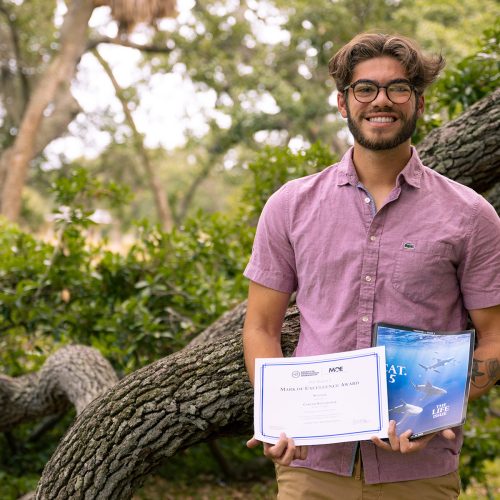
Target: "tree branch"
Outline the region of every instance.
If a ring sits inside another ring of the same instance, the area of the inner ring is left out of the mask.
[[[15,221],[20,214],[22,192],[25,182],[29,163],[34,155],[36,138],[47,106],[53,101],[56,93],[61,85],[68,84],[71,80],[86,44],[88,23],[94,8],[93,0],[74,0],[68,4],[68,9],[60,30],[60,41],[61,49],[59,53],[48,66],[32,93],[19,127],[19,131],[12,146],[3,152],[0,158],[0,172],[5,172],[5,179],[1,187],[0,212],[10,220]]]
[[[481,193],[487,190],[500,181],[500,142],[498,136],[498,128],[500,121],[500,88],[488,96],[477,102],[469,108],[459,117],[432,131],[417,145],[417,149],[424,164],[434,169],[438,172],[450,178],[468,186]]]
[[[18,377],[11,377],[0,374],[0,406],[2,410],[0,414],[0,431],[6,431],[23,422],[30,421],[48,415],[57,414],[67,410],[69,405],[73,403],[78,414],[95,398],[117,383],[118,378],[109,362],[95,349],[88,346],[65,346],[49,357],[39,371]]]
[[[123,98],[123,91],[115,78],[111,68],[107,62],[99,53],[95,48],[92,52],[105,71],[111,82],[115,90],[115,94],[122,106],[125,116],[126,121],[132,131],[134,144],[141,159],[142,164],[146,174],[155,203],[158,218],[163,230],[167,232],[171,231],[173,227],[173,221],[172,212],[168,204],[168,200],[166,194],[154,168],[150,161],[148,153],[144,145],[143,138],[138,131],[127,101]]]
[[[5,17],[11,34],[12,44],[18,70],[18,75],[20,80],[24,105],[25,106],[29,99],[30,93],[30,87],[29,82],[23,70],[19,38],[16,26],[11,14],[4,5],[0,5],[0,11]],[[24,106],[21,112],[24,112]]]
[[[88,43],[86,49],[87,51],[91,51],[95,49],[98,45],[103,44],[113,44],[135,49],[148,53],[169,53],[173,50],[165,46],[136,44],[128,39],[117,37],[112,37],[102,36],[100,37],[91,39]]]

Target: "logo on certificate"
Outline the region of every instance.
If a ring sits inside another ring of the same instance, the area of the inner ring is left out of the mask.
[[[313,370],[306,370],[302,371],[294,370],[292,373],[292,377],[295,378],[303,377],[316,376],[320,374],[320,372]]]

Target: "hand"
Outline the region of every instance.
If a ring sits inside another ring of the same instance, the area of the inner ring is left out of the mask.
[[[263,443],[264,449],[264,455],[269,458],[275,463],[279,465],[289,465],[294,459],[303,460],[307,458],[307,446],[296,446],[292,438],[288,438],[285,433],[281,433],[279,441],[275,444]],[[253,437],[246,443],[248,448],[253,448],[259,445],[261,442]]]
[[[416,452],[424,449],[427,445],[437,434],[441,434],[445,438],[450,440],[455,438],[455,433],[450,429],[446,429],[442,431],[430,434],[414,440],[410,441],[412,430],[410,429],[397,436],[396,431],[396,422],[392,419],[389,423],[388,433],[389,443],[383,441],[379,438],[375,436],[371,438],[372,442],[377,446],[387,451],[398,451],[404,454]]]

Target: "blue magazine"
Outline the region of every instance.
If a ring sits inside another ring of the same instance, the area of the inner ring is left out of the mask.
[[[374,346],[385,346],[386,350],[389,419],[396,421],[398,435],[408,429],[413,429],[411,439],[433,432],[463,424],[465,420],[469,389],[475,331],[471,330],[447,333],[427,331],[401,326],[380,323],[375,325],[374,336]]]

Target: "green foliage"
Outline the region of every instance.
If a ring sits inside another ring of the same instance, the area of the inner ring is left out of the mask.
[[[500,22],[497,21],[495,25],[484,32],[475,52],[461,60],[454,66],[447,69],[435,85],[431,88],[426,100],[426,112],[414,138],[414,142],[418,142],[432,130],[457,117],[473,104],[493,91],[498,87],[500,78],[500,62],[498,50],[500,35]]]
[[[163,233],[145,223],[140,228],[140,240],[124,255],[111,252],[100,245],[86,246],[84,229],[91,225],[90,210],[71,208],[62,222],[58,240],[54,246],[40,242],[4,222],[0,238],[0,270],[3,286],[0,296],[0,327],[6,334],[0,339],[0,360],[15,373],[21,372],[27,360],[27,344],[33,343],[37,348],[31,356],[42,358],[48,351],[40,345],[76,342],[93,345],[110,358],[119,372],[128,372],[182,347],[192,335],[212,322],[229,307],[244,296],[246,285],[241,274],[251,248],[252,230],[239,220],[232,221],[220,214],[208,216],[201,214],[170,234]],[[85,189],[76,181],[60,183],[62,200],[76,188],[80,199]]]
[[[455,118],[471,105],[495,90],[498,86],[500,81],[500,62],[498,50],[500,39],[500,22],[497,22],[496,26],[484,32],[478,51],[462,60],[458,64],[447,71],[445,77],[437,83],[434,93],[439,96],[440,104],[446,108],[449,120]]]
[[[494,417],[490,413],[490,407],[494,407],[495,401],[498,407],[500,395],[496,386],[489,394],[475,401],[469,405],[467,421],[464,430],[465,439],[461,454],[460,467],[460,473],[462,485],[464,489],[468,487],[473,480],[481,484],[487,485],[489,481],[486,472],[487,461],[493,462],[500,454],[500,439],[499,441],[500,430],[499,419]]]
[[[259,215],[266,201],[272,193],[287,181],[312,174],[321,170],[337,161],[337,157],[325,146],[320,143],[315,143],[308,149],[299,151],[295,153],[288,148],[266,148],[248,167],[252,174],[252,182],[245,186],[243,199],[250,208],[251,215],[255,217]]]
[[[55,450],[57,444],[63,436],[65,431],[70,425],[75,416],[74,411],[70,411],[60,420],[59,425],[48,430],[36,438],[32,425],[24,424],[17,427],[10,433],[8,439],[6,434],[0,433],[0,500],[14,500],[30,491],[35,490],[43,468]]]
[[[106,249],[106,242],[90,245],[85,239],[93,228],[94,202],[103,199],[114,205],[126,202],[130,196],[114,183],[102,181],[82,168],[67,172],[54,183],[54,198],[60,207],[55,218],[55,243],[38,241],[15,226],[3,221],[0,236],[0,274],[3,286],[0,292],[0,329],[5,333],[0,339],[0,360],[12,375],[38,367],[48,353],[60,345],[75,342],[96,346],[124,374],[184,346],[193,335],[209,325],[226,310],[245,297],[247,285],[242,273],[250,254],[254,231],[252,224],[269,195],[287,180],[315,172],[334,161],[327,148],[317,143],[308,150],[294,153],[287,149],[266,148],[248,168],[252,179],[245,191],[244,201],[231,215],[198,213],[186,220],[184,225],[167,234],[144,221],[137,226],[137,238],[133,246],[121,254]]]

